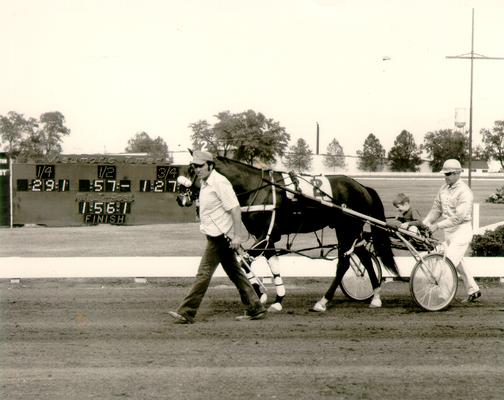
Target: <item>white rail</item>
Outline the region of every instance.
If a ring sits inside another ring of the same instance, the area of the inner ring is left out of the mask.
[[[170,277],[194,277],[198,268],[200,257],[39,257],[4,257],[0,270],[0,279],[62,278],[85,278]],[[310,259],[305,257],[285,255],[280,257],[280,266],[282,275],[286,277],[333,277],[335,273],[335,262],[321,259]],[[465,260],[475,277],[504,277],[504,257],[466,257]],[[401,276],[408,277],[414,265],[414,257],[395,257]],[[253,266],[257,275],[263,277],[270,277],[271,273],[266,264],[259,263]],[[225,276],[224,270],[219,266],[215,276]],[[391,277],[390,273],[384,270],[383,277]]]

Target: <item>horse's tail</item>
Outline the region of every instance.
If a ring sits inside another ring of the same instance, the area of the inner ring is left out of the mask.
[[[390,271],[399,277],[400,275],[393,255],[391,243],[389,235],[387,231],[375,225],[371,224],[371,231],[373,242],[373,247],[383,263]],[[377,192],[373,188],[366,187],[367,190],[372,198],[372,207],[373,217],[382,221],[386,220],[385,212],[383,204]]]

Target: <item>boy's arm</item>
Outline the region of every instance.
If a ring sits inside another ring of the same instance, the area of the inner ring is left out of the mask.
[[[417,209],[413,209],[412,212],[412,220],[408,222],[410,226],[424,226],[421,216],[418,210]]]

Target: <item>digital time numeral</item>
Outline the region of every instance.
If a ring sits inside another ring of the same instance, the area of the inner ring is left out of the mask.
[[[112,202],[94,201],[80,201],[79,204],[79,214],[97,214],[101,215],[124,214],[129,214],[131,211],[131,202],[111,201]]]
[[[63,179],[58,180],[52,179],[34,179],[29,182],[27,179],[18,179],[17,182],[17,191],[47,192],[65,192],[70,190],[70,184],[69,180]]]
[[[43,179],[35,179],[31,181],[31,191],[36,192],[46,192],[57,191],[62,192],[69,191],[70,187],[69,180],[65,180]]]
[[[117,201],[104,202],[102,201],[81,201],[79,204],[79,213],[83,215],[83,221],[87,224],[100,224],[104,223],[121,225],[126,222],[126,215],[131,213],[131,202]]]
[[[140,185],[139,192],[154,192],[158,193],[167,192],[174,192],[176,189],[176,180],[156,180],[152,181],[148,180],[140,180]]]
[[[95,180],[79,180],[79,192],[131,192],[131,184],[130,180],[119,180],[119,181],[108,179],[97,179]]]

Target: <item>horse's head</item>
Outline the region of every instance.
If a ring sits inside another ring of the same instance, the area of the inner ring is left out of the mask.
[[[196,197],[192,189],[192,181],[188,178],[184,176],[179,176],[177,179],[177,193],[176,200],[178,205],[182,207],[190,207],[193,203]]]
[[[176,200],[178,205],[182,207],[190,207],[193,203],[198,198],[199,192],[199,188],[195,184],[196,176],[194,170],[191,166],[184,173],[188,176],[180,175],[177,179],[177,185],[176,189],[177,195]]]

